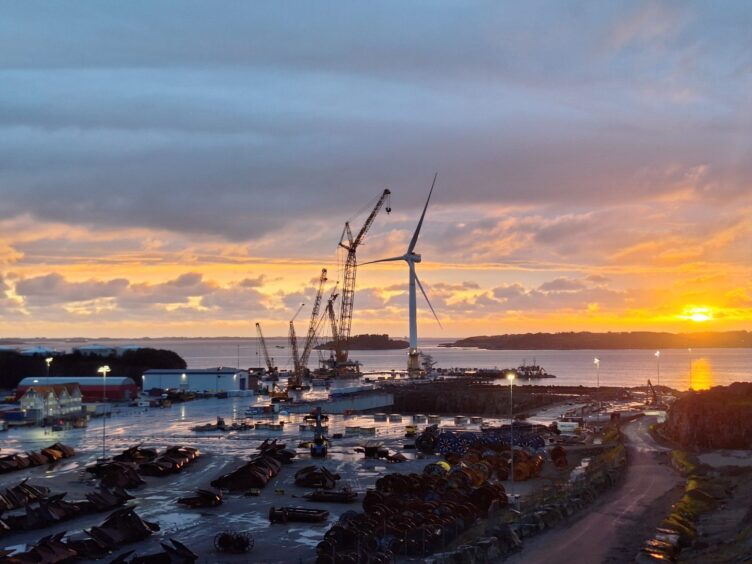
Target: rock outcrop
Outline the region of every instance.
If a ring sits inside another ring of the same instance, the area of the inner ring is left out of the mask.
[[[735,383],[729,386],[716,387],[706,391],[691,392],[677,400],[671,408],[663,430],[666,435],[687,449],[747,449],[752,447],[752,383]]]

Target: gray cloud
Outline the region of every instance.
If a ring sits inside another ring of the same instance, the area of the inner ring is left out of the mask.
[[[580,3],[519,5],[511,9],[490,2],[473,10],[453,2],[332,6],[183,3],[178,27],[173,4],[104,2],[74,7],[39,1],[9,5],[0,24],[0,217],[29,213],[39,219],[100,228],[138,226],[252,242],[293,225],[310,241],[317,219],[339,222],[385,185],[394,188],[402,210],[417,209],[432,171],[441,170],[436,205],[449,207],[466,202],[566,206],[619,205],[676,191],[687,184],[686,171],[705,166],[707,173],[692,187],[718,203],[744,197],[751,170],[749,92],[749,28],[752,18],[744,3],[726,3],[724,11],[702,3],[660,7],[639,3],[617,8]],[[589,230],[586,211],[581,219],[537,231],[537,240],[552,245],[560,231]]]
[[[61,274],[52,273],[47,275],[30,278],[17,281],[15,287],[16,293],[24,298],[30,305],[35,306],[92,300],[100,298],[106,298],[119,296],[128,288],[129,284],[128,280],[120,278],[107,281],[90,280],[83,282],[69,282]]]
[[[586,285],[583,281],[569,278],[558,278],[551,281],[541,284],[539,288],[541,291],[548,292],[576,291],[584,289]]]
[[[251,315],[268,312],[266,296],[259,291],[263,284],[264,276],[244,279],[235,284],[223,287],[211,281],[205,281],[201,273],[189,272],[162,283],[134,283],[122,278],[105,281],[72,282],[57,273],[17,280],[15,284],[15,291],[23,299],[25,307],[41,318],[65,317],[66,307],[73,306],[76,311],[108,317],[115,315],[125,318],[149,317],[160,311],[163,319],[176,319],[206,316],[217,316],[223,319],[244,319]],[[10,285],[0,276],[0,303],[18,306],[16,302],[7,298]],[[197,298],[199,307],[194,304],[189,306],[191,298]]]

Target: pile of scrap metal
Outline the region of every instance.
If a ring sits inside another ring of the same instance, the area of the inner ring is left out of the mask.
[[[214,539],[214,545],[217,551],[230,554],[241,554],[247,552],[253,548],[255,544],[254,538],[250,533],[244,532],[223,531],[217,534]]]
[[[544,449],[545,441],[541,433],[548,430],[543,426],[537,426],[515,422],[513,430],[509,426],[484,428],[479,432],[442,430],[436,425],[429,426],[415,439],[416,448],[424,452],[431,453],[437,452],[442,455],[453,454],[464,455],[469,449],[476,449],[509,447],[513,442],[515,447],[522,447],[532,449]]]
[[[185,545],[174,539],[170,539],[170,544],[163,542],[159,543],[164,548],[162,552],[150,554],[142,556],[134,555],[134,551],[128,551],[110,562],[110,564],[192,564],[198,560],[198,556]]]
[[[195,432],[214,431],[227,431],[228,427],[225,422],[224,418],[217,416],[216,423],[206,423],[208,424],[194,426],[191,430]]]
[[[278,474],[281,468],[281,462],[275,458],[271,456],[263,454],[252,456],[251,460],[235,470],[219,477],[211,482],[212,487],[234,491],[241,491],[248,490],[252,488],[263,488],[272,478]]]
[[[118,487],[132,489],[144,484],[145,482],[138,473],[138,465],[132,462],[123,462],[119,461],[113,462],[100,462],[86,468],[87,472],[93,473],[100,481],[102,485],[109,487]]]
[[[67,544],[63,539],[65,531],[57,534],[48,536],[43,538],[35,545],[25,552],[16,552],[12,550],[0,550],[0,561],[4,564],[33,564],[37,563],[54,564],[73,561],[79,557],[79,553]]]
[[[196,490],[196,495],[189,497],[183,497],[178,499],[177,503],[193,508],[199,508],[214,507],[222,504],[222,495],[220,491],[213,489],[200,489]]]
[[[356,452],[364,454],[366,458],[381,458],[391,463],[405,462],[408,459],[400,453],[391,453],[388,449],[384,447],[382,442],[378,441],[367,441],[354,448]]]
[[[424,469],[425,473],[440,476],[445,476],[457,473],[463,473],[468,475],[472,484],[476,486],[495,476],[499,480],[509,480],[512,458],[511,450],[502,447],[497,448],[475,449],[468,450],[463,457],[453,454],[445,455],[445,460],[430,464]],[[531,454],[517,447],[514,451],[514,481],[522,481],[539,476],[544,462],[543,456],[536,454]]]
[[[539,476],[544,462],[543,456],[536,454],[531,454],[526,451],[515,449],[514,454],[514,481],[525,481]]]
[[[80,559],[85,560],[98,559],[109,555],[118,546],[142,540],[159,530],[159,525],[142,520],[132,509],[125,508],[117,511],[110,515],[101,526],[92,528],[84,532],[91,538],[64,538],[66,533],[62,532],[44,537],[26,552],[0,551],[0,561],[4,564],[54,564],[72,562]]]
[[[199,458],[200,452],[198,448],[183,446],[174,446],[166,448],[165,452],[152,461],[143,463],[139,465],[139,472],[144,475],[159,477],[179,472],[187,465]]]
[[[6,511],[22,508],[31,503],[47,497],[51,491],[48,487],[30,485],[27,478],[22,481],[17,485],[10,488],[6,488],[0,495],[0,515]]]
[[[551,450],[550,455],[552,460],[557,468],[565,468],[568,466],[568,462],[566,452],[562,446],[558,445]]]
[[[304,522],[313,523],[325,521],[329,516],[329,511],[322,509],[315,509],[291,506],[278,508],[271,506],[268,516],[270,523]]]
[[[393,555],[424,556],[440,550],[469,528],[480,518],[487,516],[492,506],[505,506],[508,500],[503,485],[486,482],[477,487],[473,487],[474,478],[464,470],[441,476],[430,474],[389,474],[377,480],[376,489],[368,491],[363,502],[364,513],[346,512],[335,525],[331,527],[317,547],[318,563],[371,562],[392,562]]]
[[[277,442],[277,439],[272,440],[266,439],[256,448],[263,455],[270,456],[283,464],[290,464],[296,455],[296,451],[286,448],[286,444]]]
[[[240,491],[264,487],[281,469],[282,464],[290,464],[296,455],[295,451],[286,448],[285,443],[278,443],[276,439],[271,441],[266,439],[256,449],[260,453],[252,455],[250,461],[239,468],[212,481],[211,485],[216,488]]]
[[[65,501],[65,493],[37,499],[25,505],[23,513],[12,513],[2,515],[0,519],[0,535],[4,529],[6,533],[43,528],[87,514],[111,510],[123,505],[132,498],[125,490],[118,488],[101,488],[86,495],[86,499],[77,501]]]
[[[85,532],[99,544],[110,549],[115,547],[145,539],[155,532],[160,530],[159,525],[145,520],[138,516],[133,508],[123,508],[114,512],[99,526],[95,526]]]
[[[307,466],[299,470],[295,475],[295,484],[302,487],[324,489],[334,489],[336,486],[336,482],[340,479],[340,475],[331,472],[323,466],[319,467],[313,466]]]
[[[345,487],[337,491],[329,491],[321,489],[306,493],[303,497],[308,500],[317,502],[350,503],[356,500],[359,495],[349,487]]]
[[[216,422],[217,423],[208,423],[201,425],[197,425],[191,428],[192,431],[197,432],[201,432],[220,431],[224,432],[233,431],[240,431],[251,430],[255,428],[255,424],[253,422],[239,421],[235,421],[228,425],[222,417],[218,416]]]
[[[113,457],[113,461],[141,464],[152,461],[157,457],[158,453],[156,449],[148,448],[142,448],[140,444],[135,446],[127,448],[119,455]]]
[[[22,454],[12,454],[0,456],[0,474],[25,469],[31,467],[58,462],[62,459],[75,456],[75,450],[71,447],[58,442],[38,452],[30,452]]]

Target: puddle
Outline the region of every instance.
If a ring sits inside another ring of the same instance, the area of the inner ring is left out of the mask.
[[[153,517],[158,523],[163,531],[175,531],[186,528],[201,519],[201,515],[196,513],[168,513],[164,514],[160,514]]]

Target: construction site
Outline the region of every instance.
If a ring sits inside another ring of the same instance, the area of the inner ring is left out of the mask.
[[[41,429],[13,429],[7,434],[0,460],[0,500],[7,504],[0,518],[3,562],[91,561],[136,552],[116,562],[144,562],[143,555],[166,553],[172,562],[353,562],[407,560],[448,551],[477,534],[479,526],[497,526],[522,538],[526,533],[517,519],[536,495],[559,496],[583,483],[596,470],[606,472],[596,461],[601,453],[613,453],[619,435],[598,426],[575,433],[563,433],[551,425],[561,410],[542,411],[539,420],[509,426],[506,419],[388,414],[355,415],[291,414],[252,419],[242,417],[245,406],[242,398],[196,400],[166,409],[118,408],[110,418],[106,443],[96,426],[53,434]],[[23,451],[42,451],[56,442],[64,442],[65,454],[39,464]],[[198,423],[247,420],[246,426],[217,425],[200,429]]]

